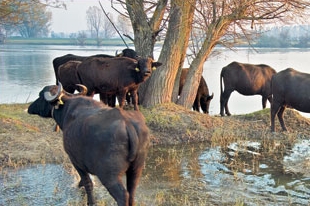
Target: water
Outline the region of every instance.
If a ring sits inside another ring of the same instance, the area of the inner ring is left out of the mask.
[[[91,47],[69,46],[50,46],[16,45],[0,45],[0,103],[25,103],[33,101],[37,98],[39,93],[44,86],[54,84],[56,83],[52,62],[54,58],[70,53],[72,54],[89,56],[95,54],[102,53],[114,55],[116,51],[120,52],[125,47]]]
[[[180,145],[166,148],[161,146],[151,148],[146,163],[142,178],[138,188],[136,197],[138,205],[180,205],[181,202],[185,205],[234,205],[238,202],[253,206],[264,205],[310,205],[310,176],[309,172],[310,166],[309,152],[310,140],[301,140],[290,150],[284,155],[276,151],[266,153],[259,142],[243,142],[233,143],[226,148],[212,147],[206,144]],[[78,181],[75,173],[71,174],[60,165],[46,164],[14,170],[2,170],[0,174],[0,205],[85,205],[85,193],[77,188]],[[94,177],[96,183],[94,191],[97,201],[104,201],[106,205],[116,205],[105,189]],[[300,165],[307,166],[304,170],[300,170]],[[297,164],[290,164],[291,160]]]

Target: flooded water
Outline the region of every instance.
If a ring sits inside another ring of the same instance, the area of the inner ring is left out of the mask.
[[[152,148],[149,154],[145,169],[136,195],[137,205],[256,205],[310,205],[310,157],[310,140],[301,140],[290,150],[285,153],[264,151],[260,142],[242,142],[234,143],[225,148],[203,144],[195,145],[180,145],[167,148],[159,147]],[[46,164],[15,170],[2,170],[0,177],[0,205],[85,205],[85,193],[77,187],[78,180],[75,175],[70,173],[60,165]],[[94,192],[99,205],[116,205],[99,181],[95,179],[96,184]],[[301,171],[300,166],[307,166]],[[292,160],[297,164],[291,164]]]
[[[141,182],[137,192],[137,205],[260,205],[310,205],[310,140],[301,140],[284,152],[276,148],[272,151],[265,151],[262,142],[253,140],[249,142],[236,142],[224,148],[205,144],[183,145],[173,146],[166,148],[159,146],[151,148]],[[37,98],[39,91],[46,85],[55,83],[52,61],[55,57],[70,53],[81,55],[91,55],[99,53],[115,54],[116,49],[120,51],[124,47],[89,47],[67,46],[40,46],[0,45],[0,103],[21,103],[30,102]],[[17,169],[4,170],[0,171],[0,205],[85,205],[85,195],[82,190],[78,189],[76,176],[60,165],[47,164]],[[233,61],[248,63],[265,63],[273,67],[278,71],[290,67],[301,71],[308,72],[310,49],[288,49],[284,50],[272,49],[258,49],[256,54],[243,47],[235,52],[221,49],[221,55],[210,57],[204,66],[204,76],[211,92],[215,94],[210,106],[211,115],[219,115],[219,75],[221,68]],[[242,114],[261,110],[261,96],[246,97],[234,92],[229,101],[230,110],[234,114]],[[116,205],[101,184],[97,183],[95,189],[96,200],[103,200],[100,205]]]

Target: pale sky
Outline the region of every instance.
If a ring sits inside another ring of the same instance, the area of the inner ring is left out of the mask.
[[[49,8],[52,12],[52,23],[50,29],[50,30],[55,32],[57,33],[59,32],[72,33],[72,32],[77,33],[78,31],[85,30],[87,29],[87,25],[86,14],[87,9],[91,6],[96,6],[101,9],[99,2],[99,0],[64,0],[65,3],[67,7],[67,9],[61,9]],[[108,13],[115,11],[111,8],[111,5],[110,0],[100,0],[101,3],[105,11]]]

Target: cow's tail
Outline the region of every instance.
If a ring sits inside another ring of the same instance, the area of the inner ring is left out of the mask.
[[[138,152],[139,146],[139,138],[136,130],[132,124],[127,124],[126,127],[128,138],[128,152],[129,150],[128,156],[128,160],[131,162],[135,160]]]
[[[223,91],[223,68],[220,75],[220,91],[221,89],[220,94],[222,97]]]

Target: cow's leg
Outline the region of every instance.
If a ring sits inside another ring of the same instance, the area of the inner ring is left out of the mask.
[[[267,101],[267,97],[266,96],[262,96],[262,108],[265,109],[266,107]]]
[[[283,117],[285,109],[285,106],[282,106],[279,110],[278,114],[277,115],[281,126],[283,131],[287,131],[287,129],[285,125]]]
[[[269,95],[268,98],[267,98],[271,106],[273,99],[272,95]]]
[[[137,91],[133,91],[131,92],[132,98],[132,102],[134,106],[134,110],[139,111],[138,102],[138,96]]]
[[[275,132],[275,119],[276,113],[277,115],[279,111],[281,106],[279,103],[275,102],[274,101],[271,105],[270,113],[271,121],[271,132]]]
[[[119,107],[123,109],[123,108],[125,104],[126,95],[127,91],[122,91],[117,94],[117,98],[119,103]]]
[[[117,106],[116,105],[116,95],[114,94],[109,94],[108,97],[108,106],[113,107]]]
[[[233,90],[224,90],[223,94],[222,92],[220,98],[221,113],[220,111],[221,116],[224,116],[224,107],[225,109],[225,113],[229,116],[232,114],[229,112],[228,105],[228,101],[231,94]]]
[[[126,179],[127,185],[127,189],[129,193],[129,205],[132,206],[134,205],[134,200],[136,188],[137,186],[142,173],[142,166],[138,166],[140,167],[134,169],[132,165],[127,171],[126,174],[127,181]]]
[[[196,96],[193,106],[193,110],[196,111],[200,112],[199,111],[200,107],[200,103],[198,103],[197,98]]]
[[[108,95],[105,93],[100,93],[99,96],[100,96],[100,100],[105,104],[108,105]]]
[[[98,176],[98,177],[102,183],[106,188],[110,194],[115,200],[116,201],[118,206],[128,206],[129,204],[129,195],[123,184],[121,180],[121,177],[115,177],[111,176],[107,177],[102,177]]]
[[[87,196],[87,204],[90,205],[94,205],[95,203],[94,198],[92,193],[93,189],[93,183],[89,176],[89,174],[82,170],[74,164],[73,164],[75,168],[80,176],[81,179],[79,183],[79,187],[80,187],[84,186]]]

